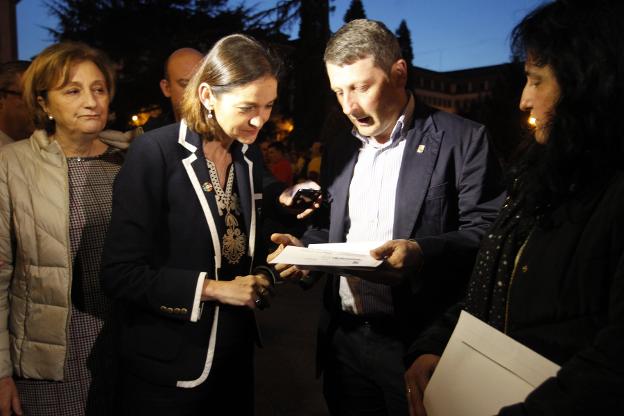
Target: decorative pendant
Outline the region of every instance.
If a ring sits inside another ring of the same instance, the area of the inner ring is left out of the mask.
[[[223,238],[223,249],[222,254],[227,260],[230,264],[234,264],[238,263],[245,251],[246,246],[245,242],[246,242],[245,234],[241,233],[240,229],[236,228],[228,228]]]
[[[234,169],[229,169],[225,190],[221,188],[216,168],[213,162],[207,160],[207,164],[212,184],[208,181],[201,186],[207,192],[215,191],[215,199],[220,216],[224,216],[224,221],[226,229],[225,234],[222,238],[222,256],[229,264],[237,264],[245,253],[247,248],[247,237],[239,227],[239,222],[235,215],[240,215],[240,209],[239,200],[237,194],[233,192],[234,178]]]
[[[238,227],[238,222],[236,218],[231,212],[227,212],[225,216],[225,219],[226,227],[230,228],[237,227]]]
[[[202,185],[202,189],[206,192],[212,192],[214,188],[213,189],[213,185],[209,182],[204,182]]]

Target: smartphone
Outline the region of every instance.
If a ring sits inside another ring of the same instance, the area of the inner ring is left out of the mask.
[[[292,199],[291,208],[306,208],[310,207],[313,203],[317,201],[322,194],[322,190],[318,189],[303,188],[305,189],[298,189]]]

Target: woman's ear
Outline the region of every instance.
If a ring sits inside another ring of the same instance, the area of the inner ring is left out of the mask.
[[[202,82],[199,86],[198,91],[199,98],[202,104],[206,110],[212,111],[214,104],[215,97],[210,87],[206,82]]]
[[[37,96],[37,102],[41,107],[44,112],[49,115],[48,111],[47,106],[46,100],[41,96]]]

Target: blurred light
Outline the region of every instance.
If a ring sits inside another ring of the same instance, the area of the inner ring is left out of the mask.
[[[132,126],[136,127],[143,126],[149,119],[153,117],[157,117],[161,114],[162,110],[157,106],[152,106],[148,108],[141,108],[137,113],[132,115],[129,122]]]
[[[528,124],[533,127],[536,127],[536,118],[532,116],[531,115],[528,119]]]
[[[294,130],[294,124],[292,119],[286,118],[281,118],[275,121],[276,129],[276,135],[275,140],[280,141],[285,140],[288,135]]]

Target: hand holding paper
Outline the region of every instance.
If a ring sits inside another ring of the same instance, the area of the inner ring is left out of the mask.
[[[406,279],[418,273],[422,267],[424,262],[423,254],[419,244],[415,241],[411,240],[398,239],[389,241],[369,252],[373,258],[385,260],[380,271],[382,275],[377,277],[380,282],[390,285],[398,284],[402,282]],[[367,278],[365,275],[361,278]]]
[[[267,256],[267,263],[274,264],[275,270],[280,274],[280,278],[286,280],[298,280],[307,275],[309,271],[298,269],[294,264],[289,262],[289,259],[282,256],[282,260],[277,259],[287,247],[303,247],[303,244],[295,237],[289,234],[281,234],[275,233],[271,235],[271,239],[274,243],[279,244],[278,248]]]
[[[394,285],[403,281],[406,275],[412,272],[422,264],[422,252],[416,242],[405,240],[393,240],[385,243],[375,242],[312,244],[307,248],[300,247],[300,243],[295,239],[298,244],[275,233],[273,241],[282,244],[286,243],[289,247],[278,249],[268,257],[268,262],[274,264],[283,278],[290,278],[294,271],[309,270],[322,271],[338,275],[353,276],[383,284]],[[295,269],[290,268],[295,265]]]
[[[399,239],[388,241],[384,243],[379,242],[357,243],[345,243],[347,247],[356,244],[362,249],[362,253],[366,252],[374,259],[382,262],[374,268],[357,268],[347,267],[332,273],[343,275],[352,275],[373,282],[392,286],[397,285],[414,275],[420,270],[424,261],[422,251],[417,242],[409,240]]]
[[[547,379],[556,375],[559,366],[464,311],[462,311],[454,331],[424,393],[424,404],[428,416],[479,416],[497,414],[502,407],[524,401],[528,394]]]
[[[440,359],[440,356],[429,354],[423,354],[414,361],[405,374],[405,381],[406,385],[410,416],[426,416],[426,413],[423,402],[424,392]]]

